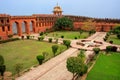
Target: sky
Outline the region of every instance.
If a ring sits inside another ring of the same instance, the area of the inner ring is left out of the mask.
[[[96,18],[115,18],[120,19],[120,0],[0,0],[0,14],[5,13],[5,14],[16,15],[24,15],[41,14],[52,14],[53,8],[53,7],[57,5],[58,2],[59,7],[60,5],[63,11],[63,14],[68,15],[84,16]]]

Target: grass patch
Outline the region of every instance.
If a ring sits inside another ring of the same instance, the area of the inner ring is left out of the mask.
[[[89,35],[89,33],[88,32],[84,32],[80,35],[81,34],[77,31],[55,31],[57,32],[52,32],[47,35],[47,36],[52,37],[61,38],[61,36],[64,36],[65,39],[74,39],[76,37],[79,39],[83,39],[88,37]]]
[[[110,35],[107,41],[107,42],[112,41],[113,41],[113,44],[117,44],[120,45],[120,39],[118,39],[116,35]]]
[[[46,52],[45,51],[49,53],[49,55],[47,57],[48,60],[49,58],[53,57],[53,55],[52,51],[51,46],[55,44],[51,43],[49,43],[36,41],[32,40],[20,40],[18,41],[10,42],[8,43],[0,44],[0,55],[2,55],[4,57],[5,61],[5,63],[7,71],[11,71],[14,75],[15,71],[14,65],[17,63],[22,63],[23,65],[23,70],[29,68],[34,65],[38,64],[37,59],[36,61],[36,56],[40,54],[42,54],[42,52]],[[60,52],[60,51],[64,51],[66,48],[67,50],[66,46],[62,45],[59,45],[59,48],[57,54],[61,53]]]
[[[120,56],[120,53],[114,53],[116,52],[109,54],[111,55],[100,54],[100,55],[95,64],[92,70],[89,72],[86,80],[120,80],[120,74],[119,76],[120,72],[120,67],[119,69],[120,62],[120,58],[119,60]]]

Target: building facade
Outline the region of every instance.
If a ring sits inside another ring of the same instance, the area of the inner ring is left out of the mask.
[[[34,14],[30,16],[13,16],[6,14],[0,14],[0,36],[2,39],[6,39],[8,35],[13,34],[15,34],[14,32],[14,28],[15,26],[16,33],[16,35],[22,36],[24,34],[28,34],[28,35],[32,33],[37,33],[46,31],[46,29],[52,29],[52,28],[54,25],[57,19],[62,17],[66,17],[72,20],[74,25],[74,30],[78,30],[81,29],[81,28],[88,19],[91,19],[95,26],[95,30],[97,31],[101,31],[106,32],[112,30],[115,26],[116,24],[120,24],[120,19],[107,19],[109,18],[103,19],[93,18],[80,16],[68,15],[63,15],[62,12],[63,12],[60,6],[56,5],[58,6],[55,6],[53,10],[53,14]],[[23,29],[23,24],[24,26],[24,32]]]

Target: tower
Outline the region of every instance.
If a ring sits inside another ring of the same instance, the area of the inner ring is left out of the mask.
[[[53,14],[59,16],[61,16],[63,11],[62,12],[62,8],[60,6],[59,7],[57,2],[57,6],[54,7]]]

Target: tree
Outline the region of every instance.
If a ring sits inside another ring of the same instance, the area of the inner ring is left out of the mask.
[[[35,58],[38,60],[40,66],[42,64],[44,59],[45,59],[43,55],[39,55]]]
[[[57,20],[54,26],[56,30],[71,29],[73,28],[73,21],[70,19],[66,17],[63,17],[58,19]]]
[[[68,47],[66,48],[69,48],[71,43],[71,41],[69,40],[63,40],[63,44],[66,46]]]
[[[67,66],[66,66],[69,72],[70,71],[72,74],[73,72],[73,80],[74,80],[74,78],[81,69],[82,61],[81,63],[81,58],[77,57],[71,57],[67,59]]]
[[[53,55],[55,56],[56,53],[58,49],[58,45],[53,45],[52,48]]]
[[[77,76],[82,75],[87,72],[87,68],[88,69],[86,65],[83,63],[82,58],[78,57],[71,57],[67,59],[67,66],[66,66],[68,70],[69,71],[73,73],[73,80],[74,80],[74,77]]]
[[[99,53],[100,49],[101,48],[93,48],[94,53],[97,54]]]

